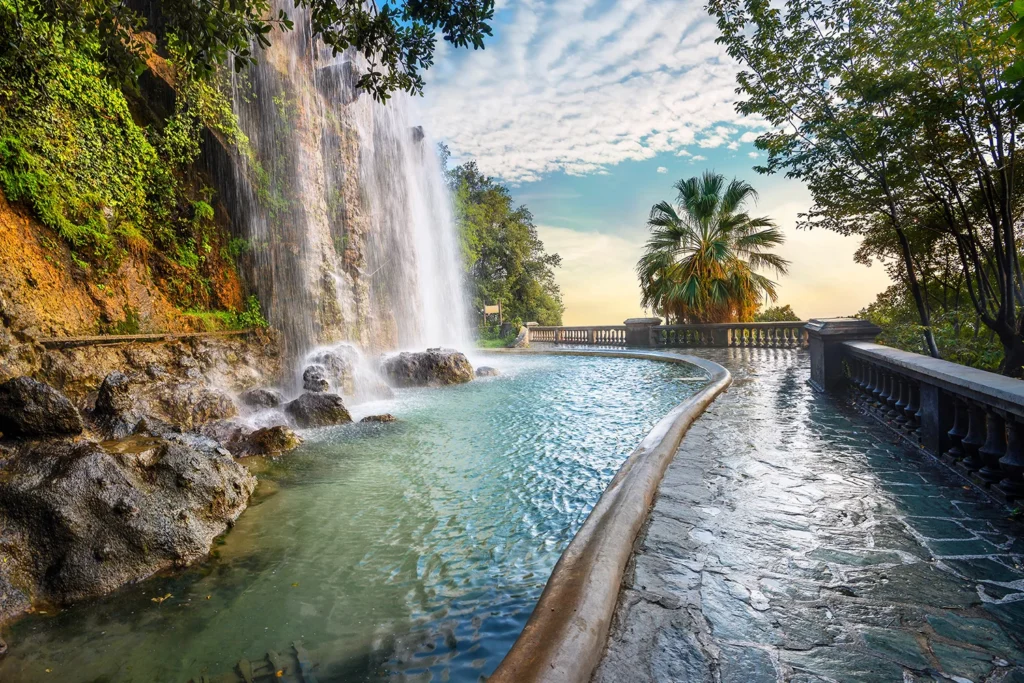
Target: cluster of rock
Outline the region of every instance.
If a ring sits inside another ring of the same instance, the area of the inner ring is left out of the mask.
[[[351,423],[352,418],[341,394],[352,394],[352,363],[341,354],[321,352],[302,373],[303,392],[290,401],[277,390],[259,385],[264,373],[227,368],[234,362],[220,351],[204,357],[194,348],[185,351],[140,351],[119,369],[111,370],[97,382],[94,374],[76,374],[88,357],[72,353],[46,361],[33,376],[17,376],[0,382],[0,555],[0,624],[40,602],[63,604],[102,594],[165,569],[185,566],[207,555],[215,538],[224,532],[245,509],[257,481],[237,458],[282,455],[303,441],[293,430]],[[437,386],[471,381],[475,373],[464,354],[449,349],[430,349],[422,353],[402,353],[382,361],[383,374],[394,386]],[[395,416],[386,414],[363,417],[365,423],[393,423]],[[492,368],[479,367],[476,376],[498,374]]]
[[[34,600],[62,604],[97,595],[171,567],[184,566],[207,555],[213,542],[244,510],[257,480],[215,440],[184,431],[158,418],[141,414],[127,391],[127,377],[118,373],[103,383],[93,409],[84,416],[66,396],[49,385],[25,376],[0,383],[0,528],[4,557],[0,572],[0,622],[28,609]]]

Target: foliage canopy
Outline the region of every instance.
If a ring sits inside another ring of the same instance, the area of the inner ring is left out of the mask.
[[[481,173],[474,161],[447,170],[448,183],[453,195],[461,248],[467,273],[467,280],[473,313],[477,320],[484,306],[501,303],[506,321],[521,323],[532,321],[545,325],[560,325],[564,308],[553,271],[562,263],[559,255],[547,253],[538,235],[531,212],[524,206],[515,206],[507,186]],[[442,156],[447,162],[447,150],[442,148]]]

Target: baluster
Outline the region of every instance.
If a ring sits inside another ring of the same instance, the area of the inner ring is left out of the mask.
[[[965,455],[962,463],[969,471],[974,472],[981,468],[983,464],[979,452],[985,441],[985,414],[983,409],[971,401],[968,411],[969,420],[967,433],[961,441],[961,445]]]
[[[892,407],[891,415],[896,423],[901,427],[906,423],[906,417],[904,412],[908,402],[907,389],[908,391],[908,382],[901,374],[896,380],[898,383],[898,391],[897,398]]]
[[[919,429],[920,423],[917,415],[920,409],[920,385],[915,382],[908,382],[910,397],[909,401],[904,410],[906,420],[905,427],[908,432],[915,432]]]
[[[881,389],[876,397],[877,401],[877,415],[884,417],[887,410],[888,400],[891,394],[891,375],[886,369],[880,369],[880,381]]]
[[[1006,428],[1002,417],[989,407],[986,407],[986,431],[987,437],[985,443],[979,450],[979,456],[982,466],[978,472],[979,477],[988,484],[993,484],[1001,480],[1000,460],[1006,453]]]
[[[962,443],[963,438],[966,436],[967,421],[968,421],[966,404],[958,398],[954,397],[953,401],[954,405],[954,423],[951,429],[947,433],[950,440],[950,448],[946,451],[945,455],[954,461],[959,461],[964,458],[965,452]]]
[[[880,366],[874,365],[874,382],[872,392],[871,408],[876,409],[881,405],[882,401],[881,396],[884,389],[884,376],[882,368]]]
[[[999,462],[1004,478],[996,485],[1007,497],[1018,499],[1024,497],[1024,451],[1019,427],[1016,416],[1007,415],[1005,423],[1006,429],[1006,452]]]

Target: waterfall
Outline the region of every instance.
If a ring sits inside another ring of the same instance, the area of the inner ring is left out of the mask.
[[[350,52],[334,55],[313,36],[306,10],[275,2],[295,19],[294,31],[274,34],[271,47],[258,53],[259,63],[232,77],[233,108],[250,142],[250,149],[230,152],[230,162],[212,163],[215,179],[238,230],[250,244],[243,265],[272,325],[283,332],[286,356],[297,361],[318,347],[349,341],[367,352],[444,345],[465,348],[469,338],[467,304],[462,291],[462,271],[450,202],[434,143],[415,120],[413,99],[401,92],[382,105],[354,86],[367,66],[361,56]]]

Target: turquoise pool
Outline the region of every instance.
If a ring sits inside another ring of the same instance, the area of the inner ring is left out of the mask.
[[[264,471],[255,501],[219,545],[211,561],[175,576],[162,576],[58,613],[33,615],[13,625],[6,634],[12,650],[0,663],[0,680],[83,682],[242,681],[241,669],[252,666],[254,680],[319,681],[476,681],[492,672],[522,629],[557,559],[625,458],[659,418],[702,385],[696,367],[643,360],[558,356],[517,356],[488,359],[503,375],[452,388],[402,391],[393,401],[355,407],[354,416],[390,411],[401,420],[393,424],[355,425],[309,432],[305,444]],[[283,676],[270,678],[272,663]]]

